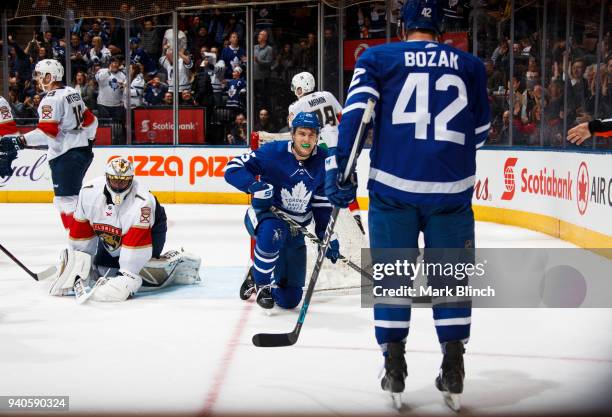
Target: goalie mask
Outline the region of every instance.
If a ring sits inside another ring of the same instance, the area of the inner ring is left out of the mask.
[[[54,59],[45,59],[38,62],[35,67],[34,74],[34,79],[39,82],[41,86],[44,91],[50,91],[53,82],[61,82],[63,78],[64,74],[64,69],[60,62]],[[45,82],[47,75],[49,75],[49,79]]]
[[[292,79],[291,86],[291,91],[299,98],[309,93],[314,91],[315,87],[315,81],[314,77],[311,73],[307,72],[297,73]]]
[[[134,171],[132,163],[124,157],[116,157],[107,163],[106,174],[106,189],[111,195],[113,204],[120,205],[130,191],[132,187],[134,175]]]

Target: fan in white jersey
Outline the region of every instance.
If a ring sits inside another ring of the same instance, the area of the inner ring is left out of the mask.
[[[200,258],[195,255],[174,251],[161,255],[166,238],[167,226],[165,211],[154,196],[134,179],[133,163],[122,157],[116,157],[108,163],[105,176],[96,178],[84,186],[79,193],[77,206],[69,235],[69,251],[65,251],[60,265],[59,272],[51,287],[50,294],[59,296],[69,294],[79,277],[85,282],[105,277],[93,288],[90,299],[97,301],[123,301],[139,290],[161,288],[173,283],[192,284],[200,281],[199,274]]]
[[[51,171],[54,194],[54,203],[59,210],[64,228],[69,229],[83,178],[93,158],[92,148],[98,124],[97,119],[85,105],[79,92],[73,88],[62,84],[64,70],[61,64],[53,59],[46,59],[36,63],[34,77],[46,93],[42,99],[38,108],[39,121],[36,129],[23,135],[7,136],[0,139],[0,150],[11,149],[15,152],[28,147],[48,147],[48,161]]]

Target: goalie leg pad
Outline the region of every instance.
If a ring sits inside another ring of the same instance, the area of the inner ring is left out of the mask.
[[[141,290],[145,291],[165,287],[173,283],[178,284],[195,284],[201,281],[199,274],[201,259],[198,255],[182,251],[168,251],[159,258],[151,258],[140,272],[144,282]]]
[[[87,284],[91,270],[91,255],[84,252],[66,249],[61,252],[59,265],[57,274],[52,283],[49,292],[53,296],[63,296],[68,294],[72,289],[77,278],[81,278]]]
[[[131,295],[138,291],[142,284],[142,279],[140,276],[129,273],[128,271],[120,270],[120,275],[109,278],[100,278],[104,280],[101,285],[99,285],[91,295],[90,299],[94,301],[103,302],[118,302],[127,300]]]

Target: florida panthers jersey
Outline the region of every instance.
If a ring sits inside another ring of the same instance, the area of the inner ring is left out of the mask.
[[[296,221],[305,226],[309,224],[314,216],[316,232],[321,233],[326,228],[331,212],[331,206],[324,192],[324,163],[328,151],[319,147],[315,148],[311,157],[303,161],[298,161],[293,154],[290,141],[277,141],[265,144],[257,150],[245,154],[230,161],[226,167],[225,178],[227,182],[244,192],[248,192],[249,186],[255,182],[258,175],[262,181],[271,184],[274,188],[273,205],[285,212]]]
[[[348,158],[368,98],[376,99],[373,129],[373,143],[370,155],[371,161],[368,188],[377,193],[389,195],[409,203],[436,204],[458,204],[470,201],[475,180],[475,151],[485,143],[490,123],[490,112],[486,87],[487,78],[483,64],[478,58],[444,44],[426,41],[408,41],[391,43],[367,49],[358,60],[349,89],[339,128],[338,159]]]
[[[301,112],[308,112],[317,114],[321,126],[327,125],[336,126],[338,123],[342,109],[341,105],[331,93],[326,91],[319,91],[303,96],[289,106],[289,119],[290,123],[297,114]]]
[[[135,274],[139,273],[142,268],[152,256],[152,238],[151,229],[154,224],[156,203],[154,197],[148,190],[140,188],[138,182],[134,180],[131,190],[120,205],[113,205],[110,194],[105,188],[105,177],[99,177],[86,184],[80,191],[76,210],[74,214],[74,220],[70,228],[69,240],[71,249],[82,251],[94,255],[100,238],[105,248],[113,257],[119,257],[120,268]]]
[[[26,140],[29,146],[48,145],[48,156],[49,160],[56,158],[73,148],[88,146],[90,141],[95,138],[97,126],[97,119],[85,105],[81,96],[78,91],[71,87],[62,87],[48,92],[41,101],[38,108],[39,122],[36,130],[25,134]],[[39,143],[40,131],[47,135],[43,138],[48,143]]]
[[[18,134],[16,123],[13,117],[10,105],[1,95],[0,98],[0,137],[7,135],[14,135]]]

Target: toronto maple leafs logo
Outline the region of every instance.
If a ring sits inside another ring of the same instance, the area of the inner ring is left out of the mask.
[[[296,213],[305,213],[312,196],[312,192],[308,190],[306,186],[302,180],[292,188],[291,192],[284,188],[281,191],[281,195],[283,207],[287,209]]]

